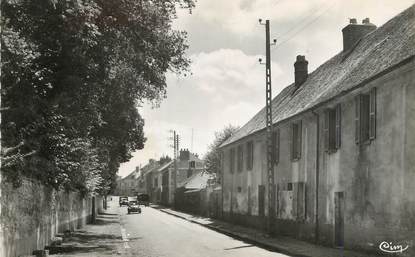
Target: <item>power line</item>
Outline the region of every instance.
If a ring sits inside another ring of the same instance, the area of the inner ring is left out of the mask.
[[[309,19],[310,17],[314,16],[315,12],[322,7],[326,6],[329,1],[327,1],[323,3],[312,9],[305,17],[301,19],[301,21],[292,26],[278,37],[282,38],[287,35],[288,35],[300,25],[305,21]]]
[[[317,16],[313,19],[307,23],[298,30],[293,34],[291,36],[284,40],[280,43],[273,49],[277,49],[281,47],[280,46],[286,43],[297,35],[301,32],[306,28],[314,23],[330,9],[336,4],[332,4]]]

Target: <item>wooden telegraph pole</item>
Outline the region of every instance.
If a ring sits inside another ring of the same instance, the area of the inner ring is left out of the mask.
[[[270,49],[271,45],[270,40],[270,27],[269,20],[266,20],[264,24],[260,18],[259,20],[260,24],[265,25],[265,33],[266,38],[265,42],[266,56],[265,64],[266,68],[266,114],[267,152],[267,165],[268,199],[268,214],[267,225],[268,231],[271,235],[274,229],[275,207],[275,187],[273,165],[273,148],[272,135],[273,131],[272,126],[272,98],[271,75],[271,60]],[[276,41],[274,38],[272,45],[275,45]],[[262,61],[260,58],[260,64]]]

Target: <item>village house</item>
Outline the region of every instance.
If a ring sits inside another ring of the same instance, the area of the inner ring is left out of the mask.
[[[343,50],[309,74],[305,55],[297,56],[294,66],[295,82],[283,89],[272,101],[273,133],[274,201],[276,209],[272,216],[275,226],[271,229],[275,234],[292,236],[338,247],[377,250],[381,242],[395,242],[413,246],[405,253],[415,257],[413,242],[415,235],[415,116],[415,16],[415,7],[414,5],[378,28],[367,18],[360,23],[353,19],[342,29],[343,39]],[[225,219],[255,227],[264,228],[268,212],[267,149],[264,108],[222,145],[223,209]]]
[[[117,195],[126,196],[134,196],[138,194],[139,188],[140,167],[138,165],[130,174],[123,178],[117,180],[117,185],[114,193]]]
[[[204,162],[199,158],[197,154],[193,154],[187,149],[181,149],[176,161],[177,169],[177,174],[175,171],[175,163],[173,160],[166,163],[160,166],[157,171],[153,175],[153,184],[154,186],[152,190],[153,194],[152,198],[153,202],[160,203],[164,205],[170,205],[170,206],[174,204],[174,193],[177,185],[181,183],[188,178],[195,174],[204,170],[205,169]]]

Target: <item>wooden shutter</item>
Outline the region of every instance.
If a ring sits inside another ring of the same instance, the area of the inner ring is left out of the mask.
[[[278,127],[276,130],[276,136],[275,153],[275,163],[277,164],[279,161],[280,143],[280,130]]]
[[[234,172],[235,160],[235,151],[233,147],[230,151],[230,173],[233,173]]]
[[[361,99],[361,95],[359,95],[355,97],[355,140],[356,144],[359,144],[360,142],[360,135],[361,131],[360,126],[360,109]]]
[[[297,132],[296,134],[297,129],[298,131],[297,124],[293,123],[291,126],[291,159],[294,160],[296,159],[296,142],[297,144],[296,136]]]
[[[238,147],[238,172],[241,172],[243,169],[243,146],[241,145],[239,146]]]
[[[370,92],[370,98],[369,103],[370,101],[369,112],[369,139],[371,140],[375,139],[376,135],[376,88],[372,88]]]
[[[323,128],[324,138],[324,148],[327,153],[329,150],[329,145],[330,147],[329,140],[329,130],[330,112],[329,110],[325,110],[324,115],[324,124]]]
[[[339,103],[336,107],[335,113],[335,149],[339,149],[341,145],[341,106]]]
[[[276,164],[279,162],[279,129],[277,128],[272,134],[272,145],[273,143],[272,149],[273,163]]]
[[[246,147],[247,147],[246,152],[246,166],[247,170],[252,170],[253,166],[253,142],[251,141],[249,142],[247,142]]]
[[[272,161],[274,165],[276,162],[276,131],[275,131],[273,132],[272,133]]]
[[[300,159],[301,158],[302,148],[302,121],[300,120],[298,124],[298,129],[297,146],[297,159]]]

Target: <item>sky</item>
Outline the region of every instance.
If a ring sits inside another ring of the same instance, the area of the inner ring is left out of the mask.
[[[171,130],[175,130],[180,136],[180,148],[186,148],[203,157],[214,138],[214,133],[222,129],[229,124],[242,126],[265,105],[265,66],[258,63],[258,57],[264,59],[265,47],[265,29],[258,22],[259,18],[270,20],[271,38],[277,39],[277,44],[271,49],[271,57],[273,97],[294,81],[294,62],[297,55],[305,55],[309,63],[308,69],[310,73],[330,58],[342,50],[342,36],[341,29],[347,25],[350,18],[357,18],[359,23],[368,16],[375,25],[380,26],[414,3],[414,0],[238,0],[197,0],[195,9],[191,13],[187,10],[179,10],[178,17],[173,23],[173,28],[187,31],[189,48],[187,54],[192,61],[191,68],[192,76],[179,77],[171,73],[167,74],[167,96],[157,109],[148,103],[138,109],[145,121],[144,131],[147,138],[144,149],[134,152],[131,161],[121,164],[118,175],[124,177],[134,170],[136,166],[145,165],[150,158],[159,158],[164,155],[173,155]]]

